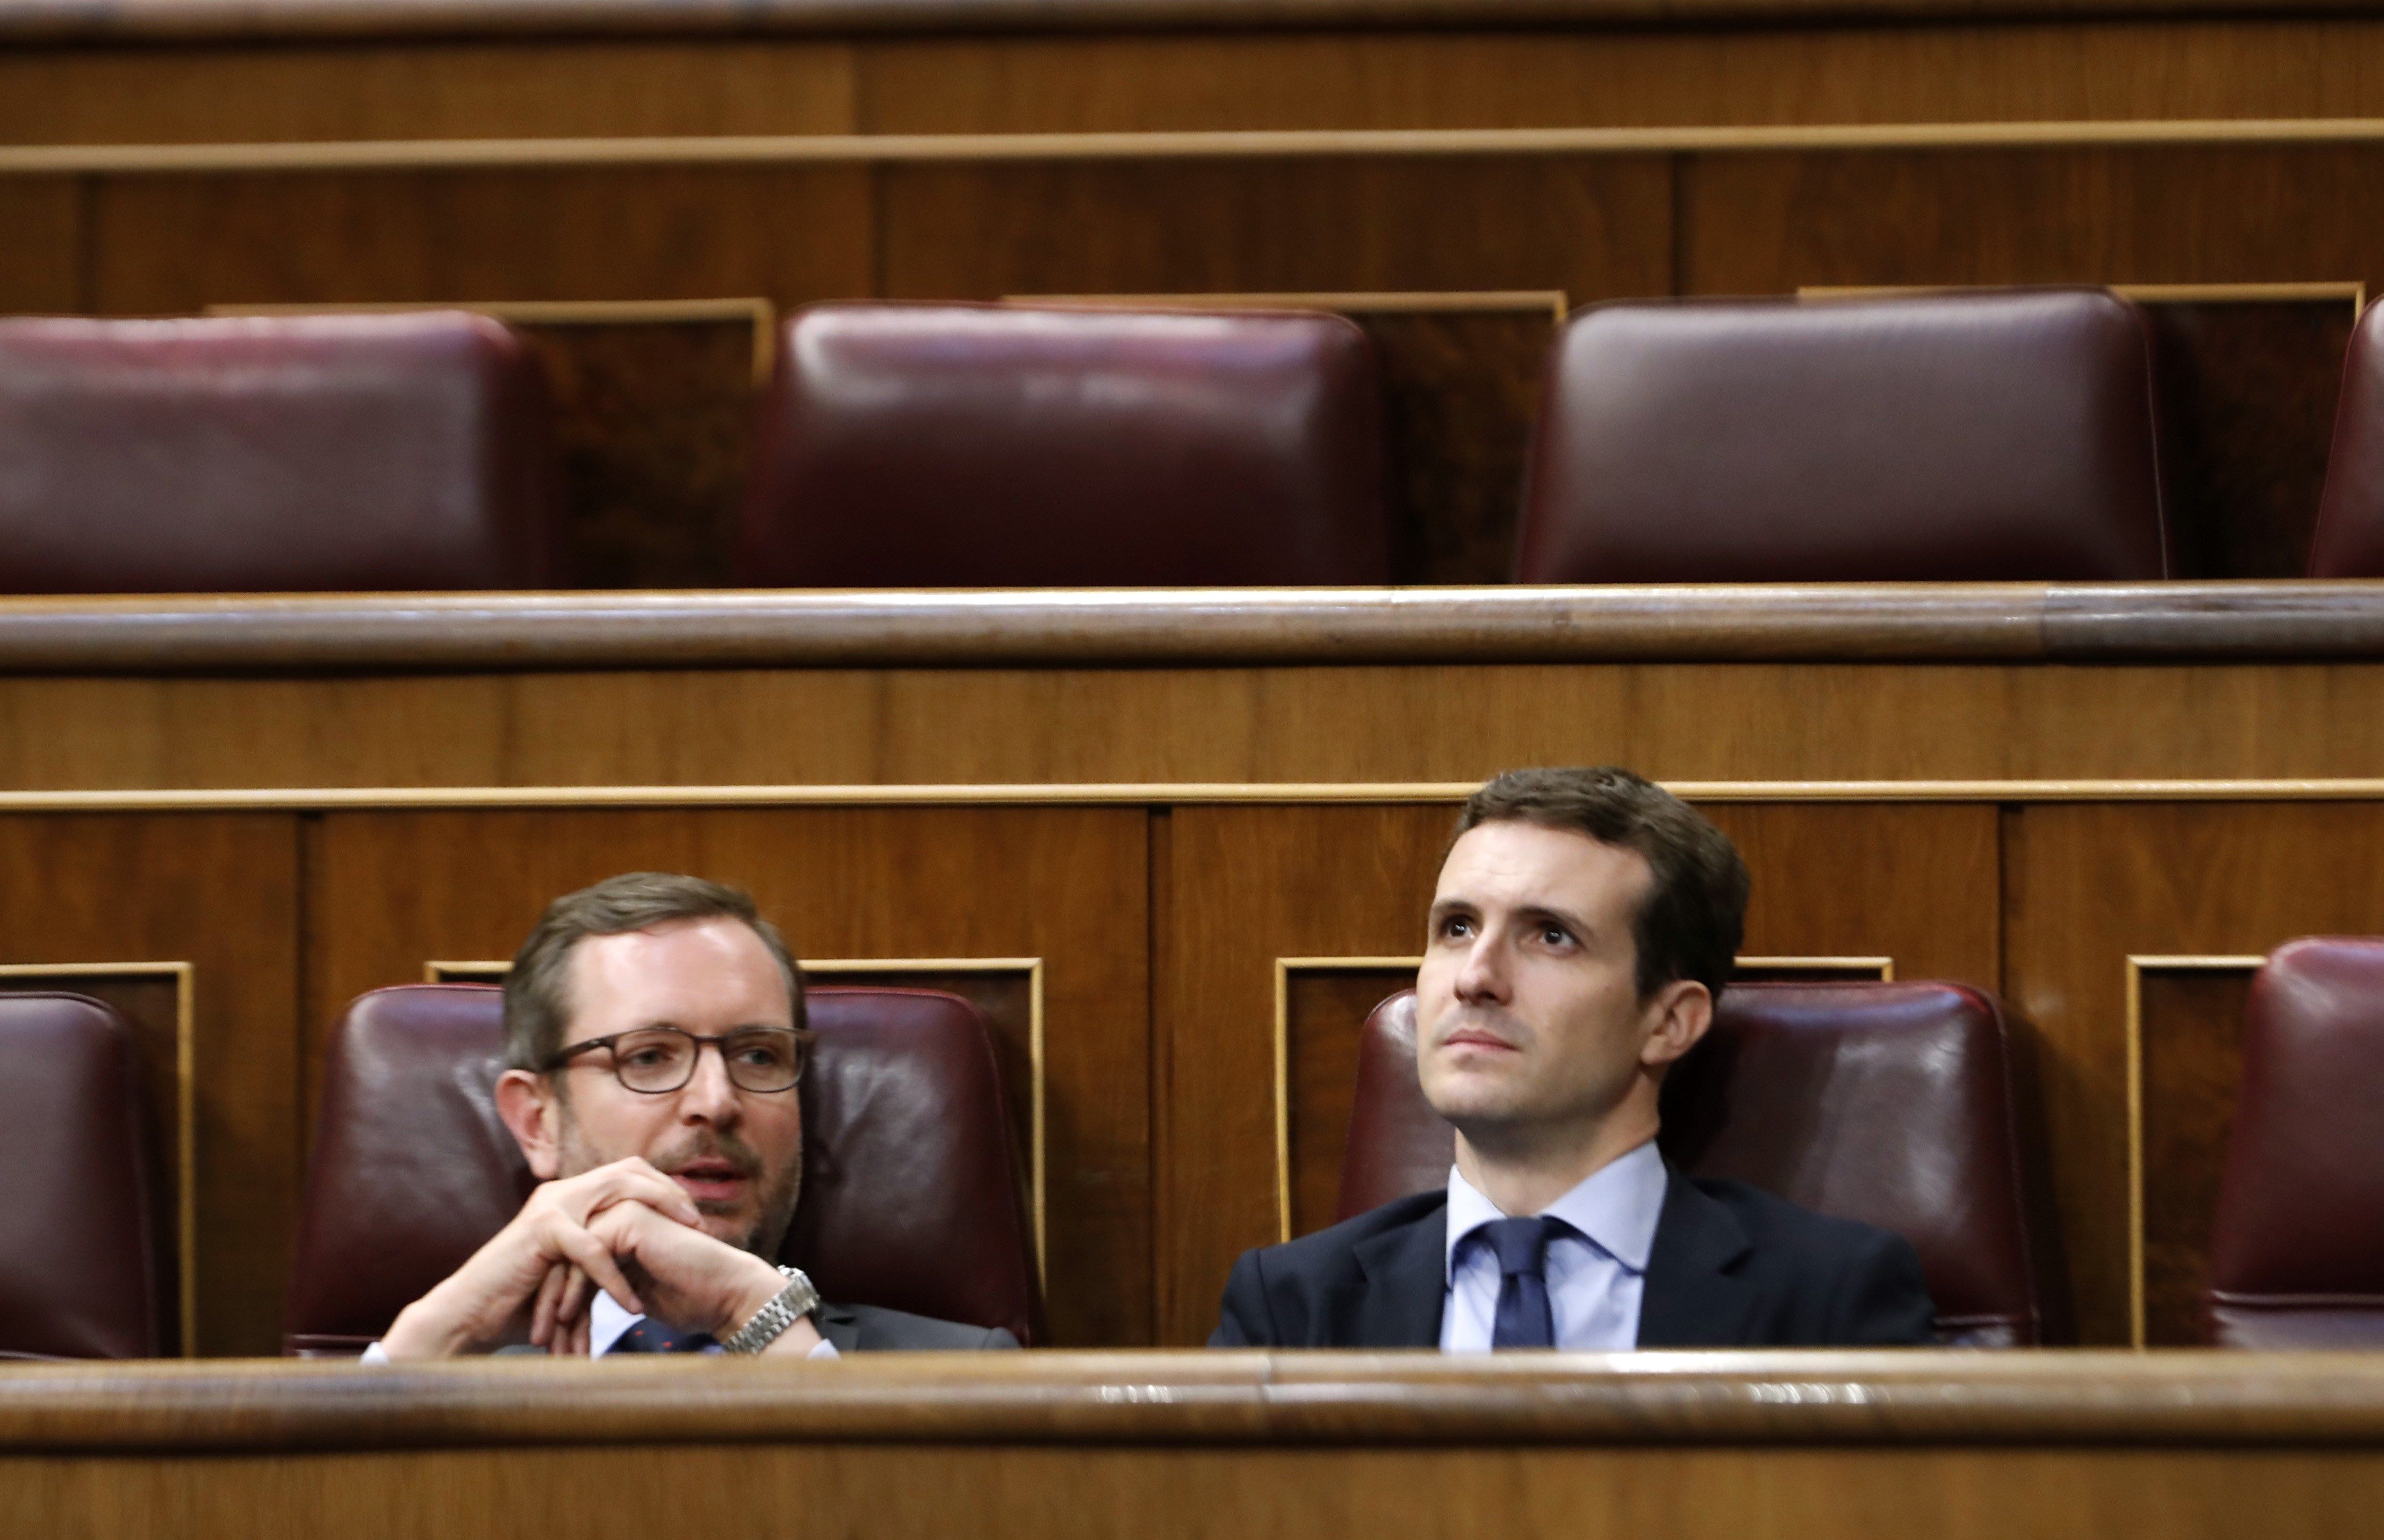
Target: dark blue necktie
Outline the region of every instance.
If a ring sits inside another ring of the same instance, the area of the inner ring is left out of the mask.
[[[608,1351],[614,1353],[696,1353],[713,1345],[715,1339],[703,1333],[680,1334],[664,1324],[648,1318],[626,1330]]]
[[[1555,1236],[1571,1231],[1563,1221],[1546,1216],[1496,1220],[1479,1229],[1497,1258],[1501,1277],[1492,1339],[1493,1349],[1554,1348],[1555,1340],[1552,1310],[1544,1269],[1546,1246]]]

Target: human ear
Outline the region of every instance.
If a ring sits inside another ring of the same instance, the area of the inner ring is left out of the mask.
[[[1653,1020],[1640,1055],[1642,1065],[1658,1070],[1684,1056],[1706,1034],[1712,1024],[1713,996],[1704,984],[1683,978],[1664,986],[1647,1006]]]
[[[542,1181],[554,1179],[560,1173],[559,1109],[555,1104],[555,1095],[545,1077],[513,1068],[503,1073],[495,1087],[495,1100],[499,1114],[515,1138],[534,1175]]]

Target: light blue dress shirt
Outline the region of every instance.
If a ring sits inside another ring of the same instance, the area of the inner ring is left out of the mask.
[[[1636,1348],[1645,1271],[1666,1192],[1667,1172],[1652,1139],[1596,1171],[1542,1211],[1563,1221],[1576,1231],[1551,1238],[1544,1262],[1558,1349],[1625,1352]],[[1445,1303],[1440,1346],[1448,1352],[1484,1352],[1491,1347],[1501,1279],[1496,1256],[1479,1228],[1507,1216],[1452,1166],[1448,1183]]]

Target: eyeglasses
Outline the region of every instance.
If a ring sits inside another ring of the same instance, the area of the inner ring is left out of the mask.
[[[672,1027],[650,1027],[589,1039],[550,1055],[543,1067],[551,1072],[598,1048],[610,1050],[612,1073],[627,1090],[647,1094],[665,1094],[681,1089],[691,1081],[702,1049],[708,1045],[718,1049],[730,1081],[740,1089],[760,1093],[781,1093],[796,1087],[807,1064],[815,1035],[806,1029],[747,1028],[719,1036],[698,1036]]]

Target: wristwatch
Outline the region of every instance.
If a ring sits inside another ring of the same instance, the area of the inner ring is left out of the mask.
[[[822,1299],[815,1286],[803,1272],[791,1266],[780,1265],[776,1270],[787,1282],[785,1288],[741,1327],[720,1343],[727,1355],[758,1355],[799,1320],[817,1310]]]

